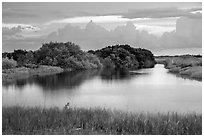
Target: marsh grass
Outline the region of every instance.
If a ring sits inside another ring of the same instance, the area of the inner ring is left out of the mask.
[[[44,75],[48,75],[55,74],[63,72],[63,69],[59,67],[53,66],[40,65],[38,68],[31,68],[23,67],[8,69],[3,69],[2,72],[2,83],[4,84],[15,81],[15,80],[19,79],[23,79],[27,78],[31,76],[38,75],[42,76]]]
[[[156,113],[158,114],[142,113],[123,113],[119,111],[114,111],[103,109],[90,109],[74,108],[67,110],[61,110],[57,108],[44,109],[40,108],[33,108],[11,107],[3,107],[2,112],[2,134],[111,134],[115,135],[120,134],[149,134],[153,135],[164,134],[181,134],[179,135],[188,134],[202,134],[202,114],[184,114],[170,113],[164,114]]]
[[[202,58],[198,58],[191,56],[182,56],[178,57],[164,57],[156,58],[156,60],[158,64],[164,64],[165,68],[170,70],[168,72],[176,74],[181,77],[186,78],[192,79],[200,81],[202,81]]]

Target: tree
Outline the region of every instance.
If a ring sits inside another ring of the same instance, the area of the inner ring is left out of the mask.
[[[2,69],[8,69],[15,68],[17,66],[17,62],[15,60],[11,59],[9,59],[6,57],[7,58],[3,58],[2,61]]]
[[[29,51],[25,56],[26,60],[25,61],[26,64],[35,64],[35,60],[34,55],[32,51]]]
[[[111,64],[113,68],[114,67],[118,69],[135,69],[149,67],[154,67],[155,62],[156,63],[153,55],[149,50],[138,48],[133,48],[126,44],[127,45],[120,45],[110,46],[103,48],[99,50],[93,51],[89,51],[92,53],[96,55],[101,58],[102,59],[100,59],[103,65],[107,67],[110,67]]]

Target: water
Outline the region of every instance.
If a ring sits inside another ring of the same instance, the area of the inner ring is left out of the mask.
[[[55,107],[63,108],[66,103],[70,102],[70,107],[94,108],[98,107],[103,108],[118,110],[126,112],[148,112],[152,113],[157,112],[170,112],[175,111],[179,113],[192,113],[190,112],[202,113],[202,82],[181,78],[169,73],[168,70],[164,69],[163,65],[156,65],[155,68],[147,69],[142,69],[137,71],[123,72],[117,72],[109,70],[98,71],[98,70],[62,73],[60,74],[40,77],[38,76],[16,81],[14,83],[7,85],[3,85],[2,90],[3,99],[2,100],[3,106],[15,106],[32,107],[39,106],[44,108]]]

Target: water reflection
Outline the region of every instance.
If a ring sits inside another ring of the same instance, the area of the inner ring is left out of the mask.
[[[22,89],[25,85],[29,84],[30,85],[34,84],[39,86],[40,87],[45,91],[47,90],[52,91],[54,91],[62,89],[72,89],[79,88],[80,85],[87,80],[90,80],[94,78],[94,77],[98,77],[103,80],[106,81],[118,81],[129,80],[137,75],[138,76],[144,74],[142,73],[134,72],[130,72],[126,70],[120,70],[122,71],[111,69],[105,69],[101,70],[94,70],[78,71],[66,72],[58,74],[45,76],[35,76],[24,79],[17,80],[12,83],[10,83],[3,86],[7,87],[10,85],[14,85],[18,88]]]
[[[79,71],[62,73],[61,74],[46,76],[37,76],[22,80],[19,80],[9,85],[3,85],[2,90],[2,102],[3,106],[13,106],[17,105],[34,107],[37,106],[49,108],[54,106],[61,108],[69,101],[72,107],[78,107],[89,108],[102,107],[120,110],[127,112],[127,111],[138,112],[162,112],[175,111],[183,113],[184,112],[190,112],[194,111],[200,113],[202,112],[202,82],[184,79],[168,73],[168,70],[164,69],[163,65],[156,65],[155,68],[137,70],[128,72],[126,71],[102,70]]]
[[[78,71],[66,72],[54,75],[42,76],[36,76],[30,77],[26,79],[23,79],[17,80],[14,82],[6,85],[4,86],[14,85],[18,88],[22,88],[26,85],[28,84],[30,85],[35,84],[43,88],[43,90],[53,90],[68,89],[72,89],[76,88],[82,84],[85,80],[90,79],[98,75],[100,71],[96,70],[91,70],[93,71]]]
[[[108,81],[121,81],[126,80],[124,81],[130,80],[134,77],[138,77],[143,74],[146,74],[144,73],[133,72],[125,70],[122,70],[118,71],[120,70],[108,69],[103,69],[100,74],[100,78],[103,80]]]

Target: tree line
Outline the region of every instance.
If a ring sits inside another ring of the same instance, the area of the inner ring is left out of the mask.
[[[10,53],[6,52],[2,53],[3,61],[3,69],[8,68],[16,67],[31,67],[33,68],[42,65],[57,66],[62,68],[81,69],[85,69],[102,68],[102,67],[106,68],[129,69],[134,69],[143,68],[154,67],[155,62],[153,54],[149,50],[138,48],[134,48],[127,45],[120,45],[110,46],[97,50],[90,50],[87,52],[81,50],[79,46],[71,42],[62,43],[56,42],[51,42],[47,43],[43,43],[41,48],[35,51],[28,51],[20,49],[14,51]]]
[[[129,45],[125,44],[127,45],[121,45],[109,46],[96,51],[90,50],[87,52],[98,56],[103,65],[107,68],[109,67],[113,68],[126,69],[132,69],[145,68],[149,68],[154,67],[155,63],[156,63],[154,57],[154,56],[151,51],[144,49],[138,48],[134,48]]]

